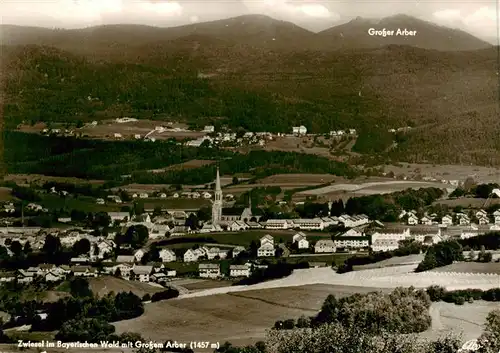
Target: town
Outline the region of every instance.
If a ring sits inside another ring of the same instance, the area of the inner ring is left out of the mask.
[[[252,207],[251,198],[246,207],[226,207],[228,202],[222,191],[219,171],[217,171],[213,193],[188,193],[193,198],[211,199],[211,214],[204,221],[197,218],[201,210],[160,209],[124,212],[100,212],[93,216],[94,228],[71,226],[88,217],[72,211],[70,217],[59,217],[58,222],[66,227],[61,229],[8,225],[0,228],[1,241],[8,257],[15,258],[27,251],[39,252],[46,247],[48,238],[55,242],[55,246],[73,250],[73,255],[63,264],[46,263],[1,274],[0,282],[10,282],[29,283],[39,276],[50,282],[64,281],[69,276],[95,277],[105,275],[113,275],[128,280],[148,283],[152,282],[166,286],[181,277],[191,277],[225,279],[250,277],[254,269],[263,268],[279,259],[283,261],[296,260],[306,261],[311,266],[336,265],[332,259],[337,255],[362,254],[396,251],[404,241],[414,241],[427,246],[451,239],[467,239],[489,231],[500,231],[500,208],[489,214],[483,209],[438,214],[412,210],[401,210],[396,222],[385,223],[362,214],[349,214],[332,215],[334,202],[330,201],[312,218],[266,218],[261,209]],[[48,211],[40,205],[33,202],[26,205],[22,212],[43,213]],[[106,200],[98,197],[97,204],[122,202],[118,195],[109,195]],[[16,205],[10,202],[3,205],[3,214],[7,216],[16,212]],[[225,244],[211,243],[204,239],[217,239],[218,234],[224,235]],[[47,192],[67,196],[68,192],[51,187]],[[221,268],[223,259],[229,266]],[[160,193],[159,198],[167,198],[166,194]],[[168,197],[180,197],[177,192]],[[497,189],[493,189],[491,194],[496,195]],[[137,197],[145,195],[131,195]]]

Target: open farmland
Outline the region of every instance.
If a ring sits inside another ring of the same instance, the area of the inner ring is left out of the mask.
[[[20,185],[26,185],[33,184],[42,185],[47,182],[53,181],[54,182],[67,183],[82,184],[86,184],[88,183],[96,185],[100,185],[104,184],[105,180],[94,180],[84,179],[69,177],[61,177],[51,176],[36,174],[8,174],[4,177],[4,181],[11,181],[16,183]]]
[[[256,181],[256,184],[275,184],[279,185],[284,184],[298,184],[306,186],[318,185],[334,181],[340,178],[330,174],[278,174],[276,175],[272,175]]]
[[[332,293],[338,297],[380,290],[387,292],[391,290],[366,287],[318,284],[285,288],[257,290],[215,295],[201,298],[191,298],[166,301],[148,304],[144,315],[138,318],[115,323],[118,332],[132,331],[147,332],[147,337],[154,340],[175,339],[182,341],[203,340],[224,342],[228,341],[238,346],[254,343],[265,338],[266,330],[272,327],[275,321],[290,318],[297,318],[302,315],[309,316],[316,314],[327,296]],[[433,321],[433,328],[419,335],[423,337],[437,337],[451,332],[462,333],[465,340],[477,338],[482,331],[482,326],[488,313],[496,307],[495,303],[478,301],[462,306],[445,303],[432,303],[431,314]]]
[[[461,197],[461,198],[442,200],[435,201],[433,204],[437,204],[446,205],[451,208],[458,206],[469,208],[483,208],[486,203],[490,206],[500,204],[500,198],[492,198],[487,202],[487,200],[482,198]]]
[[[156,287],[148,284],[135,281],[129,281],[111,276],[101,276],[103,277],[90,278],[89,281],[90,287],[93,293],[94,293],[100,297],[104,296],[111,292],[117,293],[122,292],[132,292],[138,296],[141,297],[147,294],[153,294],[162,290],[162,288]]]
[[[469,262],[458,262],[453,264],[433,269],[432,272],[445,272],[468,273],[472,273],[495,274],[500,275],[500,263],[494,262],[487,263]],[[498,284],[500,287],[500,280]]]
[[[213,164],[216,161],[210,160],[201,160],[193,159],[195,160],[190,160],[186,162],[169,166],[165,168],[159,169],[150,170],[150,172],[155,173],[161,173],[167,171],[174,171],[179,170],[194,169]]]
[[[424,176],[434,177],[438,180],[465,180],[468,176],[473,176],[477,183],[499,182],[500,172],[499,168],[462,165],[443,165],[421,164],[416,164],[400,163],[401,166],[387,165],[383,166],[385,172],[392,172],[396,175],[402,174],[407,176],[417,174]]]
[[[185,125],[179,124],[175,126],[168,126],[169,129],[178,128],[180,131],[173,131],[169,130],[161,132],[157,131],[152,132],[155,128],[156,127],[162,125],[160,121],[142,120],[123,123],[119,123],[115,121],[101,121],[97,126],[88,125],[76,130],[78,132],[93,138],[107,138],[114,139],[114,134],[117,133],[121,134],[123,138],[133,139],[136,134],[140,135],[142,137],[151,132],[149,136],[159,140],[172,138],[179,139],[183,139],[187,138],[194,139],[205,135],[205,133],[196,131],[189,131]]]
[[[434,182],[404,181],[398,181],[394,180],[390,181],[371,182],[356,184],[335,184],[321,188],[299,192],[298,195],[313,195],[322,196],[343,193],[347,193],[353,196],[358,196],[389,193],[405,190],[409,188],[416,189],[433,187],[438,188],[446,188],[452,190],[448,185],[440,183]]]

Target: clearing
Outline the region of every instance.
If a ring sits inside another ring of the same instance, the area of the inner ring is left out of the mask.
[[[388,165],[382,166],[385,172],[392,172],[396,175],[402,174],[406,176],[410,176],[419,174],[423,176],[433,177],[439,180],[459,180],[464,181],[468,176],[473,176],[476,182],[480,183],[499,182],[500,172],[498,168],[464,165],[444,165],[422,164],[416,164],[400,163],[400,166]]]
[[[162,291],[162,288],[157,287],[150,285],[146,283],[142,283],[137,281],[129,281],[111,276],[101,276],[103,277],[90,278],[89,282],[91,290],[100,297],[104,296],[111,292],[117,293],[122,292],[131,292],[135,294],[140,297],[144,296],[146,294],[153,294],[157,292]]]
[[[444,188],[454,190],[447,184],[432,182],[406,181],[393,181],[387,181],[371,182],[356,184],[335,184],[321,188],[299,192],[298,195],[320,195],[322,196],[334,194],[343,194],[347,193],[353,196],[358,196],[389,193],[405,190],[409,188],[416,189],[433,187],[438,188]]]
[[[11,193],[12,189],[10,188],[4,187],[0,187],[0,201],[10,201],[15,199],[15,198]]]
[[[50,181],[62,183],[85,184],[89,183],[96,185],[102,185],[106,181],[102,180],[84,179],[72,177],[63,177],[49,176],[38,174],[8,174],[4,177],[4,181],[12,181],[20,185],[36,184],[41,186],[45,183]]]
[[[190,160],[186,162],[169,166],[169,167],[159,169],[149,170],[149,172],[156,173],[160,173],[168,171],[174,171],[190,169],[194,169],[213,164],[216,161],[210,160],[201,160],[193,159],[195,160]]]
[[[115,323],[118,332],[134,331],[139,332],[147,332],[147,338],[163,341],[167,338],[176,339],[181,341],[202,340],[221,343],[228,341],[238,346],[252,344],[265,338],[266,331],[274,325],[275,321],[291,318],[298,318],[303,315],[308,316],[316,314],[327,296],[332,293],[338,297],[381,290],[387,293],[388,289],[335,285],[323,285],[319,284],[286,288],[270,289],[215,295],[202,298],[191,298],[165,301],[148,304],[144,315],[138,318]],[[488,313],[496,307],[497,303],[477,302],[460,306],[447,303],[433,303],[431,309],[434,327],[420,336],[434,338],[450,333],[462,333],[464,340],[477,338],[482,331],[482,326]]]

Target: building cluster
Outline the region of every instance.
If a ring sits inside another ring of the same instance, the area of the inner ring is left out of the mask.
[[[416,211],[403,211],[398,218],[405,219],[408,225],[435,225],[444,227],[456,225],[467,226],[474,223],[480,225],[491,225],[490,230],[496,230],[500,225],[500,210],[495,211],[490,215],[484,210],[480,209],[472,214],[468,214],[461,212],[457,212],[453,214],[447,214],[439,218],[436,214],[425,214],[420,217],[418,216]]]

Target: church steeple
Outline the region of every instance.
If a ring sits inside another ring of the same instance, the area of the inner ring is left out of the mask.
[[[220,180],[219,168],[217,165],[216,178],[215,185],[214,200],[212,206],[212,225],[216,225],[221,221],[222,217],[222,196],[223,198]]]

